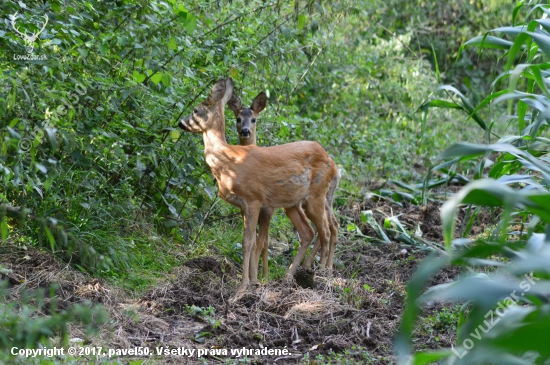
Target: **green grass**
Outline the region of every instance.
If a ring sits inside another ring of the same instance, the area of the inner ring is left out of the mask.
[[[205,225],[197,238],[198,229],[195,229],[190,236],[190,241],[194,243],[184,251],[185,260],[208,255],[225,258],[232,261],[239,267],[242,263],[242,240],[243,230],[242,219],[238,214],[237,216],[218,220],[211,224]],[[281,208],[274,215],[271,220],[269,229],[270,251],[273,247],[273,241],[282,242],[293,248],[293,255],[299,244],[297,238],[293,231],[293,226]],[[291,262],[285,256],[271,253],[269,263],[269,278],[266,280],[273,280],[283,277],[287,269]],[[228,216],[238,211],[223,201],[219,208],[213,215]]]
[[[171,271],[174,267],[181,265],[182,260],[177,254],[178,246],[173,246],[168,242],[160,240],[155,240],[139,238],[133,239],[126,238],[124,241],[128,243],[129,248],[126,251],[126,255],[131,258],[127,262],[127,266],[123,269],[116,267],[99,272],[99,275],[108,278],[108,281],[118,286],[138,294],[155,284],[165,279],[165,275]]]

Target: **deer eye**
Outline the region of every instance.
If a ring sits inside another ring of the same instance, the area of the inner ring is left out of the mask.
[[[252,118],[251,122],[254,123],[256,123],[256,118]]]
[[[196,109],[194,109],[193,112],[194,114],[198,114],[198,110]]]
[[[240,124],[241,122],[241,118],[239,117],[237,117],[237,123]]]

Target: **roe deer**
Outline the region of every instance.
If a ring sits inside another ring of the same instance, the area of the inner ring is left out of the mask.
[[[329,250],[327,227],[328,223],[324,207],[329,186],[337,171],[335,164],[324,149],[316,142],[304,141],[269,147],[247,146],[233,146],[228,144],[225,137],[225,127],[224,108],[233,93],[233,82],[231,78],[218,80],[208,98],[194,109],[192,114],[180,121],[179,125],[184,131],[203,134],[205,159],[218,183],[218,195],[224,200],[240,209],[244,221],[242,282],[233,301],[246,289],[249,284],[257,282],[257,264],[251,263],[257,255],[252,255],[252,250],[261,251],[262,247],[256,245],[256,227],[261,207],[270,209],[285,208],[290,219],[299,232],[301,241],[297,254],[286,275],[287,280],[292,280],[297,268],[302,260],[313,237],[308,230],[309,223],[301,218],[296,209],[303,204],[307,217],[312,220],[318,229],[322,261],[324,261]]]
[[[256,145],[256,137],[257,119],[260,113],[265,109],[267,102],[267,98],[265,92],[260,92],[253,101],[250,107],[244,107],[239,97],[234,92],[227,104],[234,114],[236,118],[236,127],[239,138],[239,142],[240,146]],[[320,262],[321,265],[326,265],[331,271],[333,264],[333,258],[337,237],[339,224],[334,214],[333,207],[334,194],[339,182],[341,175],[338,169],[330,185],[325,201],[325,213],[328,220],[330,236],[330,251],[328,256],[326,262]],[[261,247],[263,276],[268,277],[268,243],[269,237],[268,233],[270,221],[275,210],[262,207],[260,211],[259,219],[258,223],[260,228],[258,233],[257,244]],[[314,247],[304,263],[305,269],[310,267],[319,249],[320,241],[318,238]],[[305,220],[305,214],[301,206],[298,206],[296,210],[299,215]],[[255,258],[255,265],[259,265],[259,256]]]

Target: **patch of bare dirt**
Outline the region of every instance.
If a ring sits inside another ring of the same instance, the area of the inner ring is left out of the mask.
[[[6,280],[9,284],[9,294],[16,298],[22,290],[34,290],[38,288],[48,288],[51,284],[56,284],[56,293],[60,301],[58,302],[61,310],[73,303],[79,303],[88,300],[94,303],[108,306],[116,302],[119,291],[113,288],[108,289],[103,280],[89,277],[61,263],[51,254],[32,248],[23,248],[19,246],[3,245],[0,249],[0,265],[4,270],[0,275],[0,279]]]

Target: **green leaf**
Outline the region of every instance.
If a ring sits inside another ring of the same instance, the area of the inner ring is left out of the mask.
[[[529,32],[525,33],[532,37],[539,47],[544,53],[549,60],[550,58],[550,36],[545,34]]]
[[[434,62],[436,70],[436,76],[438,83],[441,83],[441,77],[440,73],[437,59],[437,55],[434,48],[433,44],[431,44],[432,52],[434,58]]]
[[[547,19],[541,19],[533,20],[537,23],[543,27],[547,32],[550,31],[550,19],[546,18]]]
[[[162,82],[166,87],[169,87],[171,84],[172,77],[171,76],[169,73],[162,73],[161,83]]]
[[[146,360],[133,360],[128,362],[128,365],[142,365],[144,364]]]
[[[87,57],[89,52],[88,49],[84,48],[79,48],[78,51],[80,55],[84,58],[86,58]]]
[[[539,160],[529,153],[521,150],[514,146],[508,143],[501,143],[504,141],[499,141],[499,143],[487,145],[479,145],[468,143],[459,143],[455,144],[439,155],[440,158],[459,157],[463,158],[467,157],[470,158],[483,153],[494,152],[507,152],[517,157],[522,164],[530,169],[540,172],[547,181],[547,183],[550,183],[550,166]]]
[[[424,289],[428,281],[432,279],[434,273],[441,269],[448,261],[446,257],[437,257],[434,253],[423,260],[408,283],[406,289],[407,292],[405,310],[403,314],[400,329],[395,341],[398,353],[400,364],[407,364],[410,354],[410,340],[415,324],[417,315],[420,311],[419,304],[417,300]]]
[[[5,244],[7,241],[7,239],[9,230],[6,217],[5,214],[0,222],[0,224],[2,240]]]
[[[536,214],[540,217],[546,222],[550,222],[550,193],[536,193],[532,194],[528,194],[527,199],[531,202],[536,204],[532,205],[529,205],[527,209],[532,212]]]
[[[485,106],[495,99],[502,95],[506,94],[509,90],[501,90],[501,91],[494,93],[491,94],[487,97],[474,109],[470,115],[469,114],[468,120],[476,113]]]
[[[483,154],[491,150],[485,145],[483,145],[468,143],[456,143],[438,155],[438,159],[444,159],[454,157],[475,156]]]
[[[453,102],[446,101],[444,100],[436,99],[422,105],[419,109],[422,110],[432,107],[444,108],[457,109],[463,109],[463,107]]]
[[[174,143],[178,141],[180,137],[180,132],[174,129],[170,131],[170,136],[172,140]]]
[[[100,52],[104,57],[109,51],[109,45],[107,43],[103,43],[98,46]]]
[[[158,83],[162,80],[163,74],[161,73],[158,73],[154,74],[151,78],[151,80],[156,84],[154,85],[158,85]]]
[[[12,128],[20,121],[20,118],[16,118],[12,119],[10,123],[9,122],[9,127]]]
[[[453,354],[452,350],[438,350],[440,351],[422,352],[418,352],[413,355],[411,365],[425,365],[432,364],[440,360],[448,357]]]
[[[44,225],[43,227],[48,239],[52,251],[55,251],[56,247],[56,242],[54,237],[53,236],[53,235],[48,227]]]
[[[517,105],[518,121],[518,131],[521,135],[525,127],[525,118],[527,111],[528,105],[524,102],[520,100],[519,100]]]
[[[44,184],[44,188],[45,192],[48,192],[52,184],[54,179],[54,175],[50,175]]]
[[[507,50],[511,48],[513,44],[512,42],[497,37],[491,36],[478,36],[464,43],[464,46],[479,46],[482,48],[500,49]]]
[[[168,45],[171,50],[177,51],[178,49],[178,45],[176,39],[173,37],[172,36],[169,40]]]
[[[519,25],[517,26],[505,26],[496,28],[492,30],[491,31],[491,32],[508,34],[509,35],[517,36],[522,33],[526,31],[526,26],[524,25]]]
[[[146,75],[142,74],[135,70],[133,72],[133,77],[136,82],[141,83],[146,79]]]
[[[55,130],[51,129],[46,129],[46,132],[48,136],[50,143],[53,152],[56,152],[58,147],[58,144],[55,135]]]
[[[443,90],[456,94],[461,100],[464,108],[478,124],[483,130],[487,130],[487,127],[485,123],[474,110],[473,106],[472,106],[468,100],[459,90],[452,86],[448,85],[442,85],[436,89],[436,91]]]
[[[302,14],[299,14],[297,24],[297,29],[303,29],[306,23],[306,16]]]
[[[513,25],[515,24],[515,20],[517,16],[517,15],[521,9],[523,5],[524,1],[522,0],[516,4],[516,6],[513,11],[512,24]]]
[[[195,29],[196,29],[197,23],[196,17],[189,13],[187,13],[185,28],[188,34],[191,35],[192,35]]]
[[[361,220],[369,224],[379,236],[381,238],[386,242],[391,242],[390,240],[384,231],[380,226],[376,220],[372,211],[370,210],[366,210],[368,211],[362,211],[361,214]]]

